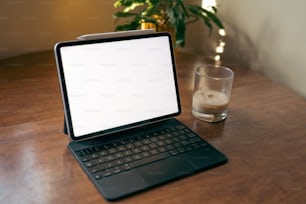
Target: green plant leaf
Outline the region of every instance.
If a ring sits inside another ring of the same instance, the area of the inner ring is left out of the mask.
[[[116,26],[115,30],[118,31],[133,30],[134,30],[138,29],[139,25],[140,24],[136,21],[133,21],[130,23]]]
[[[218,27],[223,29],[224,27],[222,23],[219,19],[214,13],[202,8],[203,7],[197,6],[195,6],[199,8],[198,9],[207,15],[211,21],[215,23],[215,25],[219,26]],[[204,16],[203,13],[202,16]]]
[[[122,6],[126,7],[131,5],[133,2],[133,0],[118,0],[114,3],[114,7],[117,8],[121,7]]]
[[[185,22],[181,21],[179,21],[176,28],[176,44],[183,47],[185,44],[185,36],[186,26]]]
[[[175,30],[176,44],[184,47],[185,39],[186,24],[191,23],[201,19],[204,23],[211,31],[214,25],[220,28],[224,28],[223,24],[217,16],[217,7],[211,7],[214,11],[210,11],[201,7],[197,5],[184,3],[184,0],[116,0],[113,7],[117,8],[122,7],[121,11],[114,13],[113,17],[116,23],[120,20],[118,19],[126,18],[129,22],[124,24],[116,26],[116,31],[123,30],[134,30],[139,28],[142,22],[152,23],[158,26],[159,23],[163,23],[170,24]],[[161,17],[163,20],[161,21]]]
[[[142,21],[143,19],[143,21],[148,23],[152,23],[156,25],[158,24],[156,20],[155,19],[150,17],[145,17],[145,16],[141,18]],[[140,23],[141,25],[141,22]]]
[[[141,23],[141,18],[138,13],[135,17],[130,20],[130,22],[125,24],[119,25],[114,29],[117,31],[131,30],[135,30],[139,28]]]
[[[146,3],[142,2],[136,2],[138,3],[134,3],[130,6],[126,7],[123,11],[124,12],[128,12],[133,10],[140,6],[142,6]]]
[[[183,0],[178,0],[177,6],[178,4],[182,9],[184,13],[188,18],[189,16],[189,14],[184,4]]]
[[[217,13],[218,10],[217,9],[215,6],[210,7],[213,9],[214,13]]]
[[[134,16],[140,15],[137,13],[123,12],[117,12],[113,14],[113,18],[115,19],[120,18],[124,18]]]
[[[155,4],[159,3],[160,0],[146,0],[152,3],[150,4],[157,5]]]
[[[136,3],[136,4],[140,3],[144,3],[143,4],[147,2],[147,0],[117,0],[116,2],[115,0],[114,7],[117,8],[118,8],[122,6],[123,7],[129,7]]]
[[[211,31],[213,27],[211,23],[209,18],[205,16],[201,16],[201,17],[205,24],[210,30]]]

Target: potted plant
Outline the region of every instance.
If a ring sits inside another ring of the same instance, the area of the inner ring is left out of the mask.
[[[113,18],[116,20],[123,19],[129,20],[124,24],[116,26],[116,31],[130,30],[154,28],[158,31],[167,31],[173,34],[173,38],[175,39],[175,44],[180,46],[184,46],[185,41],[185,37],[186,25],[197,21],[201,19],[204,23],[211,31],[214,24],[221,29],[225,29],[222,23],[216,15],[217,11],[216,7],[211,7],[212,10],[205,9],[200,6],[192,4],[186,3],[182,0],[116,0],[113,7],[121,9],[121,10],[113,14]]]

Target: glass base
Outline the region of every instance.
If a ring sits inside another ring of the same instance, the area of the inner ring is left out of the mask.
[[[192,111],[192,115],[196,118],[203,121],[208,122],[218,122],[222,121],[226,119],[228,114],[229,113],[225,112],[217,114],[207,114],[203,113],[193,110]]]

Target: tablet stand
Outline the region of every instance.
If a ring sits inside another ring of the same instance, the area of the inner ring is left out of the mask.
[[[64,119],[63,130],[64,134],[68,135],[68,133],[67,129],[65,116],[64,115]]]

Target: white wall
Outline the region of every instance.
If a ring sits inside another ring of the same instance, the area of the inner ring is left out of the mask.
[[[274,80],[285,84],[298,93],[306,97],[306,26],[305,22],[306,16],[306,1],[302,0],[268,0],[217,0],[221,6],[219,10],[223,20],[225,21],[228,34],[224,60],[234,64],[236,63],[264,73],[269,76]]]

